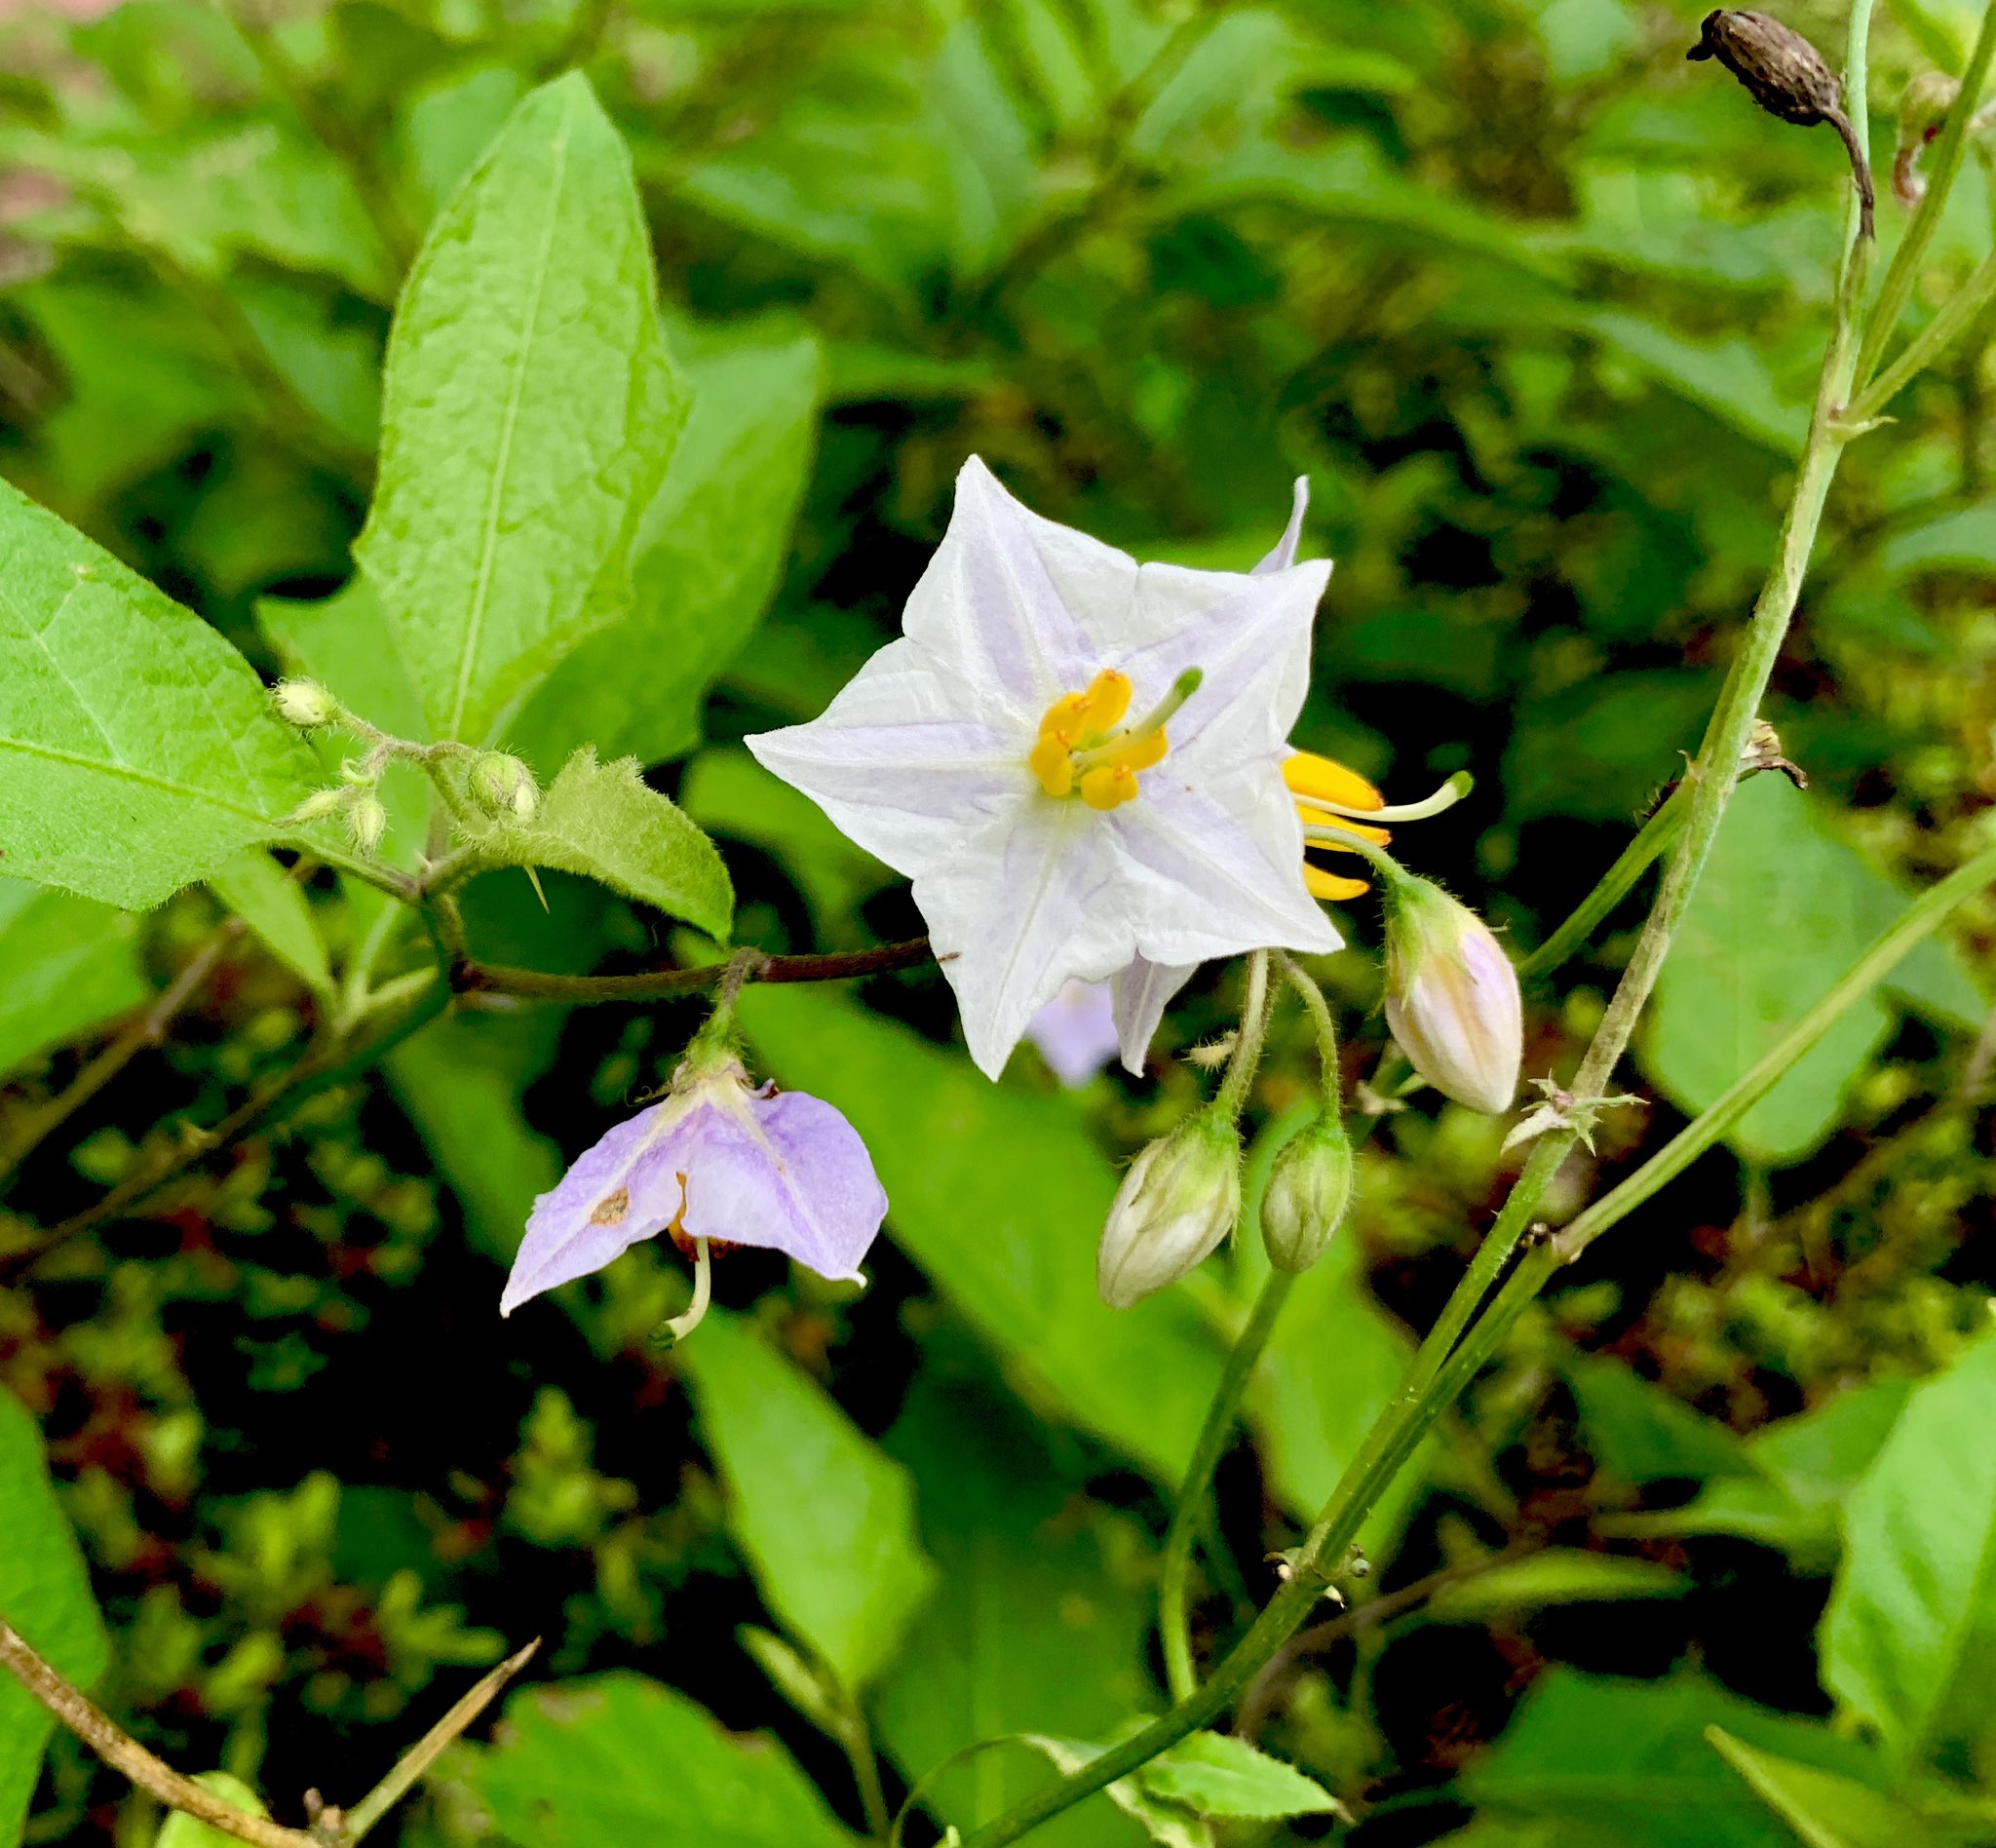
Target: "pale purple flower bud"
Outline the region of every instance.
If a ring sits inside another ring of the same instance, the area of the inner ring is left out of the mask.
[[[1120,1044],[1110,982],[1065,982],[1054,998],[1041,1007],[1026,1027],[1026,1037],[1034,1044],[1062,1085],[1073,1090],[1089,1082],[1115,1057]]]
[[[861,1137],[833,1106],[804,1094],[753,1088],[732,1056],[687,1060],[666,1098],[612,1130],[580,1157],[553,1191],[538,1197],[501,1302],[503,1316],[548,1290],[603,1268],[633,1245],[667,1231],[689,1242],[708,1241],[779,1250],[828,1280],[860,1280],[859,1266],[885,1215],[887,1201]]]
[[[271,688],[272,702],[280,717],[302,730],[324,726],[331,722],[337,710],[331,696],[314,681],[300,679],[283,679]]]
[[[1113,1203],[1097,1253],[1098,1292],[1111,1307],[1126,1308],[1189,1273],[1226,1239],[1238,1219],[1241,1199],[1239,1136],[1232,1120],[1207,1107],[1138,1153]]]
[[[1335,1111],[1324,1110],[1281,1148],[1272,1167],[1261,1206],[1261,1230],[1267,1253],[1276,1268],[1297,1274],[1306,1271],[1318,1261],[1349,1211],[1354,1191],[1354,1155],[1344,1125]]]
[[[1492,932],[1474,913],[1433,883],[1404,873],[1388,884],[1385,1015],[1392,1034],[1421,1077],[1448,1097],[1487,1114],[1509,1111],[1516,1094],[1522,1052],[1521,997],[1515,970]]]

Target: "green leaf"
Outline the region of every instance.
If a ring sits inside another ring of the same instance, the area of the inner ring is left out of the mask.
[[[853,1426],[842,1407],[748,1326],[714,1312],[680,1349],[677,1360],[692,1389],[703,1436],[729,1489],[728,1528],[747,1555],[768,1606],[817,1654],[849,1692],[858,1693],[892,1660],[909,1622],[935,1590],[936,1574],[915,1534],[912,1490],[906,1474]]]
[[[170,1814],[156,1839],[155,1848],[228,1848],[239,1839],[186,1814]],[[195,1777],[194,1782],[232,1806],[250,1815],[268,1820],[270,1812],[260,1797],[249,1785],[225,1772],[211,1772]]]
[[[1996,1731],[1996,1447],[1988,1440],[1996,1421],[1996,1336],[1984,1336],[1963,1352],[1944,1372],[1917,1388],[1844,1510],[1845,1551],[1820,1636],[1823,1682],[1849,1712],[1869,1722],[1902,1765],[1987,1749]]]
[[[1748,1745],[1715,1725],[1707,1729],[1707,1740],[1809,1848],[1934,1848],[1938,1838],[1922,1826],[1901,1797],[1881,1792],[1852,1779],[1812,1765],[1797,1763]]]
[[[1195,1732],[1139,1770],[1134,1776],[1150,1796],[1180,1804],[1206,1817],[1270,1820],[1304,1815],[1340,1813],[1342,1807],[1314,1780],[1242,1739],[1203,1731]]]
[[[509,865],[556,867],[587,877],[693,924],[716,940],[725,941],[732,921],[733,896],[727,870],[711,841],[668,798],[643,784],[635,758],[599,765],[592,749],[584,748],[567,761],[529,823],[497,825],[480,843],[488,857]]]
[[[1659,1682],[1612,1679],[1556,1667],[1541,1675],[1504,1734],[1460,1779],[1465,1795],[1499,1819],[1560,1824],[1558,1839],[1630,1848],[1793,1848],[1786,1831],[1706,1744],[1709,1726],[1799,1761],[1862,1777],[1872,1767],[1863,1750],[1819,1726],[1767,1712],[1689,1674]]]
[[[388,351],[379,479],[373,509],[355,549],[399,635],[434,736],[485,743],[571,644],[629,604],[631,553],[640,518],[659,490],[682,415],[681,393],[657,326],[654,270],[627,151],[581,74],[573,73],[528,95],[433,227],[404,288]]]
[[[313,786],[311,753],[273,711],[252,670],[218,634],[63,522],[0,481],[0,540],[9,560],[0,601],[0,849],[9,872],[133,909],[148,907],[266,837]]]
[[[581,641],[527,703],[509,734],[510,745],[531,764],[554,764],[585,743],[605,756],[630,754],[648,764],[681,756],[700,739],[704,697],[760,622],[778,579],[812,459],[823,372],[818,348],[810,334],[780,326],[714,329],[687,327],[668,331],[685,368],[692,403],[662,490],[647,512],[634,547],[633,609],[624,619]]]
[[[673,1690],[627,1672],[523,1691],[508,1700],[500,1744],[487,1749],[460,1748],[446,1763],[468,1787],[501,1837],[523,1848],[857,1848],[782,1745],[768,1737],[746,1739],[725,1729],[700,1706]]]
[[[1908,899],[1833,832],[1817,805],[1776,775],[1746,781],[1734,797],[1708,866],[1661,974],[1643,1053],[1651,1076],[1675,1103],[1695,1115],[1770,1048],[1904,909]],[[1860,999],[1735,1127],[1729,1139],[1746,1158],[1771,1165],[1792,1162],[1808,1152],[1835,1126],[1845,1089],[1867,1064],[1889,1030],[1892,1016],[1876,996]],[[1978,1020],[1987,1010],[1975,985],[1938,943],[1928,943],[1905,963],[1890,984],[1938,1013]]]
[[[1642,1378],[1622,1362],[1604,1356],[1571,1360],[1563,1371],[1576,1399],[1586,1442],[1601,1464],[1627,1484],[1637,1486],[1664,1480],[1737,1475],[1747,1472],[1738,1438],[1724,1426],[1693,1410],[1661,1386]]]
[[[1153,1616],[1154,1554],[1133,1524],[1079,1495],[1080,1484],[1057,1470],[1043,1431],[981,1367],[961,1335],[933,1344],[884,1446],[914,1475],[925,1543],[943,1574],[944,1590],[924,1608],[882,1680],[875,1702],[883,1749],[910,1782],[979,1740],[1015,1731],[1101,1738],[1152,1696],[1144,1650]],[[989,1819],[1045,1778],[1040,1767],[996,1752],[979,1753],[939,1779],[925,1802],[941,1821],[967,1828]],[[1047,1848],[1105,1848],[1133,1834],[1129,1827],[1092,1803],[1043,1826]]]
[[[1426,1615],[1437,1622],[1490,1622],[1547,1605],[1676,1597],[1690,1589],[1685,1575],[1646,1559],[1561,1548],[1549,1549],[1499,1564],[1440,1590],[1425,1606]]]
[[[150,992],[138,960],[138,920],[128,913],[63,892],[40,889],[21,881],[0,878],[0,1074],[148,1000]]]
[[[5,1538],[0,1538],[0,1613],[72,1684],[86,1689],[103,1673],[107,1660],[106,1643],[82,1559],[57,1502],[47,1473],[39,1431],[19,1404],[0,1389],[0,1508],[6,1511]],[[0,1843],[18,1843],[55,1719],[9,1675],[0,1671]]]
[[[261,849],[250,849],[211,874],[209,883],[222,903],[239,917],[275,957],[313,989],[322,993],[330,991],[331,976],[326,944],[318,930],[310,904],[297,880]]]
[[[1128,1311],[1110,1311],[1095,1294],[1094,1250],[1116,1188],[1115,1173],[1091,1140],[1066,1097],[1028,1096],[989,1084],[963,1059],[832,995],[798,986],[752,986],[742,998],[739,1018],[766,1067],[786,1084],[821,1096],[841,1109],[865,1140],[890,1200],[889,1233],[1001,1356],[1016,1386],[1173,1481],[1192,1446],[1221,1366],[1214,1338],[1182,1291],[1164,1291]]]
[[[1151,1840],[1162,1848],[1214,1848],[1215,1838],[1209,1825],[1200,1816],[1151,1792],[1132,1775],[1107,1784],[1102,1794],[1142,1827]],[[1064,1775],[1072,1775],[1101,1754],[1103,1746],[1045,1735],[1019,1735],[1020,1741],[1042,1752]]]

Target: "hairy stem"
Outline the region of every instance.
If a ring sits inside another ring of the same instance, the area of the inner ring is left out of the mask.
[[[614,976],[587,977],[563,976],[466,961],[453,970],[453,983],[459,991],[483,992],[581,1003],[647,1001],[699,992],[720,985],[730,966],[726,961],[698,968]],[[864,950],[827,954],[768,957],[752,976],[756,982],[794,982],[853,979],[917,967],[937,958],[927,937]]]

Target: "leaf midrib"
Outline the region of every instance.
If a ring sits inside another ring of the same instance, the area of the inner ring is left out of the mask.
[[[458,670],[456,689],[445,737],[459,738],[481,642],[496,554],[497,525],[507,482],[528,361],[536,337],[565,178],[573,110],[565,105],[562,121],[553,144],[555,167],[541,240],[533,271],[525,324],[516,354],[481,535],[478,575]]]
[[[214,792],[119,761],[91,757],[82,753],[0,734],[0,751],[12,751],[33,757],[91,770],[98,774],[120,777],[156,790],[184,797],[254,822],[260,827],[269,827],[272,820],[261,812],[230,800]]]

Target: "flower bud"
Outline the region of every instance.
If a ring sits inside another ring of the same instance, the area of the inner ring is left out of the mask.
[[[386,810],[380,801],[372,795],[360,795],[348,804],[346,814],[348,829],[355,846],[365,856],[371,856],[378,846],[384,832],[387,821]]]
[[[332,721],[336,708],[331,696],[314,681],[299,679],[283,679],[271,688],[271,698],[279,715],[288,723],[301,729],[308,729],[326,725]]]
[[[1325,1108],[1281,1148],[1272,1167],[1261,1208],[1261,1232],[1270,1260],[1278,1269],[1300,1274],[1316,1264],[1350,1209],[1354,1187],[1354,1154],[1341,1118],[1333,1111]]]
[[[532,818],[539,805],[540,793],[532,772],[521,759],[504,752],[490,751],[479,756],[468,773],[467,785],[474,801],[490,816],[525,821]]]
[[[1125,1177],[1110,1211],[1098,1251],[1097,1278],[1099,1294],[1111,1307],[1126,1308],[1185,1275],[1211,1253],[1232,1230],[1240,1211],[1240,1143],[1232,1121],[1207,1107],[1141,1151]]]
[[[1404,874],[1389,887],[1385,1012],[1391,1032],[1420,1076],[1446,1096],[1485,1113],[1499,1114],[1511,1108],[1517,1087],[1522,1052],[1521,999],[1515,970],[1491,931],[1472,911],[1431,882]]]
[[[1903,205],[1916,207],[1926,190],[1926,181],[1918,170],[1921,155],[1928,144],[1938,136],[1959,95],[1959,83],[1944,72],[1930,70],[1913,77],[1901,96],[1894,173],[1894,190]]]
[[[340,809],[348,799],[348,790],[324,789],[314,792],[292,810],[286,820],[290,825],[304,825],[325,819]]]

